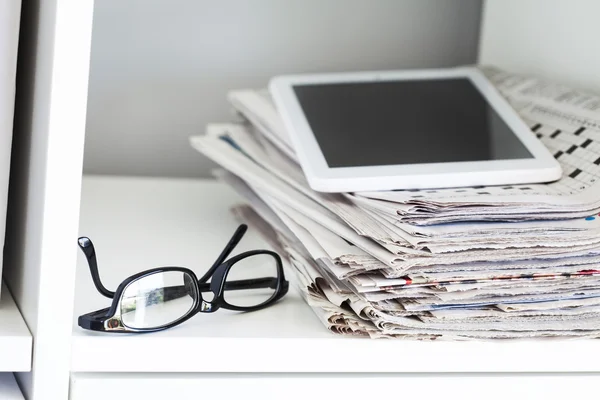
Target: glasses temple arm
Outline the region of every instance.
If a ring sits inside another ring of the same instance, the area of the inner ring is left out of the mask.
[[[85,256],[87,260],[94,284],[97,290],[104,296],[110,298],[114,298],[115,293],[107,289],[102,283],[99,275],[97,261],[94,247],[92,242],[89,238],[85,237],[80,237],[78,240],[78,244]]]
[[[223,289],[226,290],[242,290],[249,289],[268,288],[277,289],[278,278],[271,278],[248,279],[226,282]],[[185,285],[181,285],[179,286],[175,286],[165,287],[163,293],[164,297],[164,301],[174,300],[185,296],[190,293],[190,288]],[[210,283],[202,283],[198,286],[200,292],[206,292],[210,291]],[[157,289],[154,291],[159,291],[164,289]]]
[[[264,278],[248,279],[231,281],[225,282],[223,290],[239,290],[252,289],[267,288],[276,289],[279,281],[279,279],[275,277],[266,277]],[[200,292],[206,292],[210,291],[210,283],[204,283],[199,285]]]
[[[199,280],[200,284],[206,282],[213,274],[218,267],[224,262],[234,249],[240,241],[244,235],[248,228],[246,224],[241,224],[237,229],[231,238],[226,246],[221,253],[217,258],[211,267]]]

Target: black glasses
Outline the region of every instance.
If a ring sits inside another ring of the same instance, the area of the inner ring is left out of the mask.
[[[191,269],[179,267],[166,267],[150,269],[131,276],[123,281],[113,293],[103,286],[99,276],[95,249],[90,239],[86,237],[79,238],[78,243],[87,259],[95,287],[104,296],[113,299],[111,307],[81,315],[78,319],[79,326],[85,329],[110,332],[151,332],[167,329],[182,323],[199,312],[214,312],[221,308],[239,311],[254,311],[270,306],[287,293],[290,284],[285,279],[281,259],[277,253],[267,250],[255,250],[242,253],[225,261],[246,232],[247,226],[241,224],[210,269],[199,280]],[[212,292],[214,296],[210,302],[204,300],[201,293]]]

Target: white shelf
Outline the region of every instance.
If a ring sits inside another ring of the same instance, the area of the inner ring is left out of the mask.
[[[342,389],[351,388],[353,398],[372,398],[383,393],[401,393],[403,398],[434,399],[445,398],[467,400],[546,399],[589,398],[589,394],[597,391],[598,375],[561,375],[551,374],[475,375],[377,374],[176,374],[138,374],[78,373],[71,376],[71,400],[105,400],[108,392],[97,388],[109,388],[110,394],[118,393],[119,399],[142,399],[146,400],[214,398],[235,399],[287,400],[324,399],[338,398]]]
[[[0,297],[0,371],[20,372],[31,370],[32,348],[32,337],[11,295],[7,287],[3,284]]]
[[[101,277],[107,287],[114,288],[126,277],[147,268],[164,265],[184,265],[201,274],[211,265],[238,225],[228,209],[240,199],[228,188],[213,181],[175,180],[85,177],[83,182],[80,223],[80,234],[89,236],[95,244]],[[278,355],[287,353],[292,343],[303,339],[319,339],[329,341],[334,339],[295,291],[291,290],[284,300],[269,308],[258,312],[245,314],[220,310],[213,314],[199,314],[179,327],[158,333],[138,335],[111,334],[90,332],[77,327],[76,318],[81,314],[109,306],[111,301],[101,296],[95,289],[84,256],[78,258],[73,336],[72,371],[194,371],[275,369],[280,363]],[[264,242],[254,233],[249,231],[240,244],[238,251],[264,247]],[[239,354],[249,355],[240,358]]]
[[[179,327],[158,333],[135,335],[96,333],[80,329],[75,322],[78,315],[108,306],[110,301],[96,293],[84,257],[80,255],[78,262],[71,370],[75,372],[386,372],[550,372],[558,371],[600,372],[600,359],[588,355],[600,353],[600,340],[550,340],[475,342],[431,342],[376,340],[342,338],[329,333],[296,292],[292,291],[277,305],[255,313],[241,314],[222,310],[213,314],[199,314]],[[101,277],[109,288],[114,288],[126,277],[141,270],[162,265],[184,265],[200,273],[208,267],[223,247],[238,224],[228,211],[240,199],[228,188],[214,181],[91,177],[85,177],[83,181],[80,233],[90,237],[96,244]],[[242,241],[239,251],[264,246],[258,236],[250,233]]]
[[[14,376],[12,373],[2,372],[4,373],[0,373],[0,399],[5,400],[25,400],[18,386]]]

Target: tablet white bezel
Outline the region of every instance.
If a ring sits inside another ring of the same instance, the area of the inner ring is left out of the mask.
[[[524,122],[481,72],[475,67],[463,67],[459,68],[420,70],[322,74],[278,76],[270,81],[269,88],[285,126],[289,133],[299,160],[310,185],[314,190],[324,192],[346,192],[403,189],[416,189],[547,182],[559,179],[562,173],[560,165]],[[468,78],[498,114],[503,119],[533,156],[531,159],[521,159],[373,166],[330,168],[327,163],[294,92],[294,85],[409,80],[440,79],[447,78]]]

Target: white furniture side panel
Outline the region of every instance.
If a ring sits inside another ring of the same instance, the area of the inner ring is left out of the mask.
[[[600,92],[600,24],[598,20],[600,13],[600,0],[487,0],[484,6],[480,47],[480,63],[496,65],[511,71],[538,75],[578,87]]]
[[[20,20],[21,0],[5,0],[0,2],[0,247],[4,245],[6,214],[8,195],[9,176],[12,136],[14,110],[17,56]],[[3,255],[0,251],[0,274],[1,276]]]
[[[548,400],[563,399],[590,398],[590,394],[596,393],[599,375],[548,375],[532,374],[510,375],[452,374],[248,374],[80,374],[72,374],[71,400],[128,400],[133,399],[156,400],[172,399],[183,400],[211,399],[232,400],[278,400],[337,399],[342,398],[363,399],[387,397],[397,399],[450,399],[473,400],[542,399]],[[336,355],[315,354],[315,363],[320,356],[331,357]],[[274,358],[282,354],[272,354]]]
[[[15,374],[26,397],[30,400],[62,400],[67,399],[69,380],[70,342],[72,326],[79,204],[85,125],[93,4],[93,0],[31,0],[23,3],[19,52],[12,168],[7,219],[7,238],[5,252],[5,279],[34,338],[32,372]]]
[[[0,372],[31,371],[32,341],[31,335],[9,291],[4,286],[0,298]],[[1,396],[2,391],[0,389],[0,399],[5,399]]]
[[[5,400],[24,400],[23,396],[12,373],[8,373],[0,373],[0,399]]]

